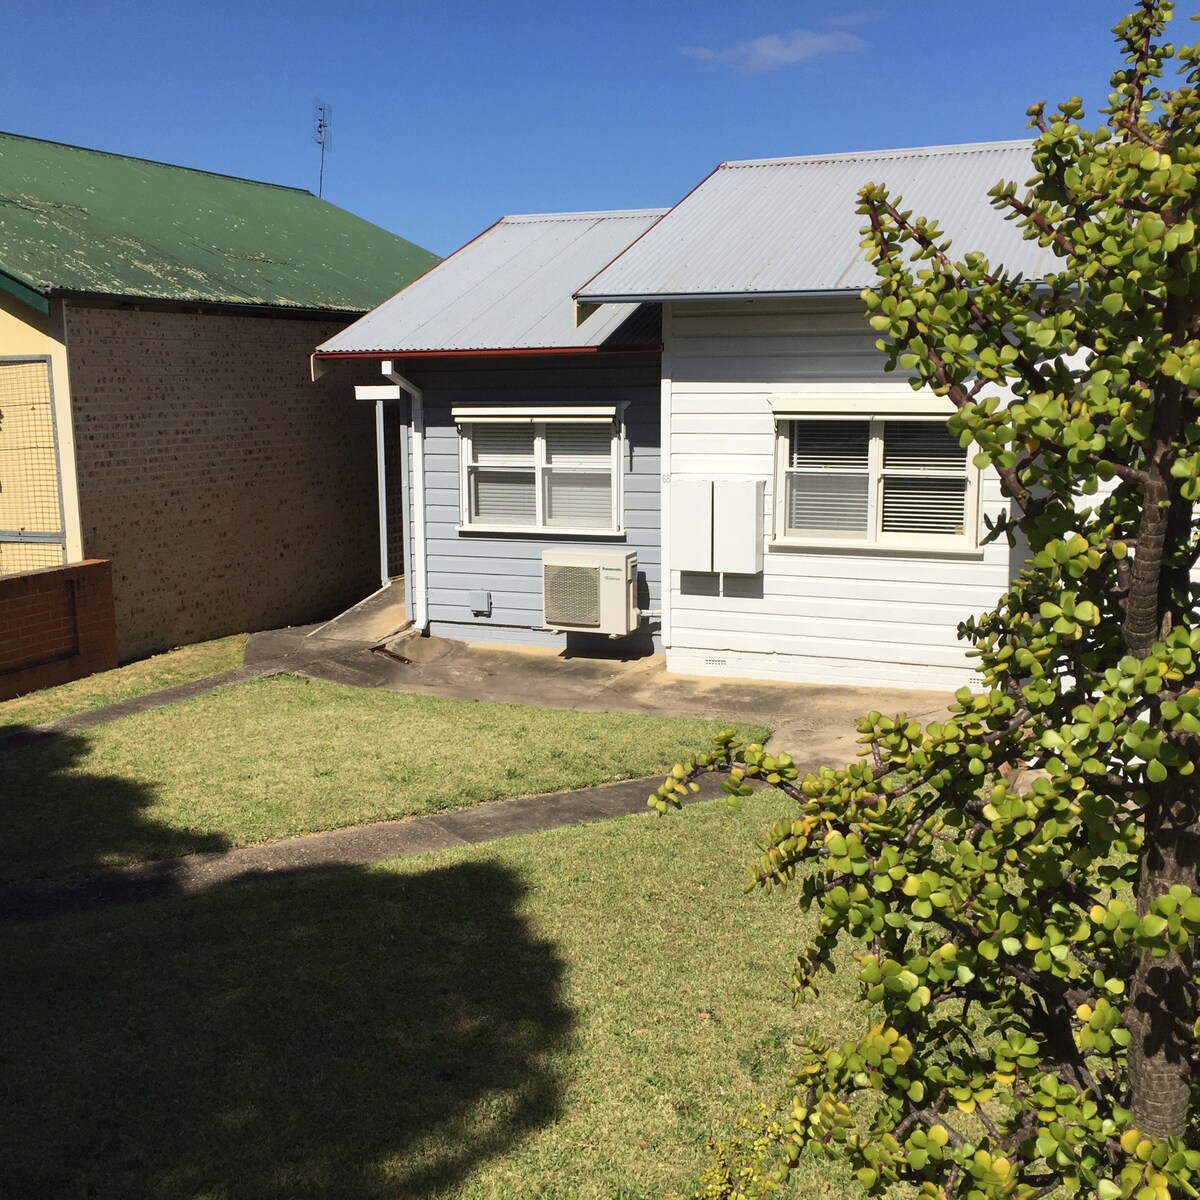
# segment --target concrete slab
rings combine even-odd
[[[389,642],[388,649],[410,661],[404,664],[363,650],[352,658],[358,670],[371,671],[378,687],[421,694],[592,711],[634,712],[655,715],[688,716],[768,725],[775,731],[770,743],[811,768],[825,763],[850,761],[858,753],[854,720],[871,709],[931,720],[944,711],[953,699],[949,693],[800,684],[686,676],[667,673],[662,655],[624,661],[591,657],[568,657],[559,651],[461,642],[412,635]]]
[[[251,636],[246,653],[247,664],[272,662],[276,668],[330,681],[443,697],[591,711],[629,712],[671,716],[687,716],[767,725],[774,730],[771,748],[790,752],[805,769],[853,760],[857,753],[855,719],[872,710],[929,720],[944,712],[952,700],[950,693],[787,683],[667,674],[663,655],[626,659],[568,655],[558,650],[461,642],[409,633],[381,644],[328,639],[318,630],[273,631]]]
[[[245,665],[252,666],[313,653],[308,647],[307,636],[320,627],[316,625],[292,626],[255,633],[249,637],[243,659]]]

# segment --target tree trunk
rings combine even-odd
[[[1197,1017],[1197,996],[1193,978],[1193,958],[1190,945],[1186,951],[1158,958],[1139,950],[1124,1020],[1132,1035],[1128,1053],[1128,1072],[1132,1095],[1133,1125],[1144,1133],[1161,1136],[1186,1134],[1196,1041],[1191,1029]],[[1200,839],[1197,835],[1197,802],[1186,781],[1173,775],[1161,784],[1152,786],[1146,810],[1144,839],[1137,892],[1138,917],[1148,914],[1152,901],[1180,883],[1200,893]]]

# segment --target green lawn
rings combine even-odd
[[[0,1023],[0,1148],[5,1195],[253,1200],[269,1197],[454,1200],[659,1200],[688,1194],[706,1163],[705,1142],[778,1087],[796,1038],[813,1026],[836,1038],[858,1029],[848,1005],[852,977],[839,971],[820,1004],[792,1009],[786,986],[796,948],[811,928],[790,894],[742,896],[742,878],[758,829],[788,806],[778,793],[765,793],[733,812],[717,801],[660,819],[648,814],[358,869],[322,869],[197,896],[0,931],[5,1020]],[[793,1195],[837,1199],[856,1194],[836,1168],[822,1162],[807,1169]]]
[[[279,676],[240,685],[73,735],[48,735],[34,744],[0,750],[0,881],[54,875],[270,840],[303,833],[660,773],[681,757],[708,742],[721,723],[616,714],[592,714],[406,695]],[[762,728],[746,731],[757,740],[767,735]]]
[[[0,731],[18,725],[35,725],[234,669],[242,665],[247,635],[241,634],[177,649],[60,686],[43,690],[0,703]]]

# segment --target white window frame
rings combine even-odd
[[[826,390],[770,398],[775,420],[774,521],[772,548],[812,548],[867,552],[906,551],[915,553],[979,554],[980,474],[967,450],[965,466],[964,530],[963,534],[886,533],[881,529],[885,427],[889,421],[945,423],[950,414],[949,402],[932,395],[891,388],[848,390],[831,384]],[[869,425],[868,486],[868,522],[866,536],[787,534],[787,474],[790,469],[790,429],[796,421],[861,421]]]
[[[451,412],[459,434],[459,486],[460,506],[459,533],[552,538],[566,537],[611,539],[624,536],[623,464],[627,453],[623,404],[602,406],[506,406],[455,407]],[[545,430],[547,426],[584,423],[612,426],[610,468],[612,507],[610,528],[546,525],[545,510],[546,474],[554,469],[547,458]],[[529,525],[471,521],[470,472],[473,457],[472,432],[477,424],[533,425],[534,434],[534,457],[532,468],[534,477],[535,521]]]

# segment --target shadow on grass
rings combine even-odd
[[[155,800],[152,787],[117,776],[92,774],[80,769],[89,751],[88,741],[79,735],[38,732],[24,728],[0,745],[0,883],[49,875],[94,873],[116,862],[152,860],[227,849],[230,843],[222,835],[182,831],[146,816],[145,811]],[[174,891],[167,871],[157,894],[168,895]]]
[[[451,1194],[474,1170],[559,1114],[561,1091],[555,1063],[568,1042],[574,1019],[561,998],[562,965],[554,946],[532,932],[521,912],[523,884],[510,870],[492,863],[464,863],[418,873],[331,867],[168,901],[0,930],[5,1020],[0,1025],[0,1058],[6,1065],[0,1096],[0,1191],[12,1195],[244,1198],[334,1196],[357,1200]]]
[[[333,1196],[356,1199],[442,1195],[560,1111],[556,1063],[574,1022],[561,997],[562,964],[553,945],[532,933],[521,912],[523,884],[510,870],[491,863],[453,865],[425,872],[337,867],[269,876],[196,895],[181,896],[175,865],[165,861],[138,872],[134,885],[112,875],[63,885],[36,880],[1,889],[0,963],[0,1063],[0,1193],[6,1196],[243,1198]],[[0,865],[9,880],[66,870],[91,871],[114,859],[147,859],[228,848],[225,838],[177,830],[146,817],[154,790],[122,778],[85,773],[86,739],[44,733],[0,749]],[[109,909],[86,917],[20,922],[106,901],[167,899]]]

